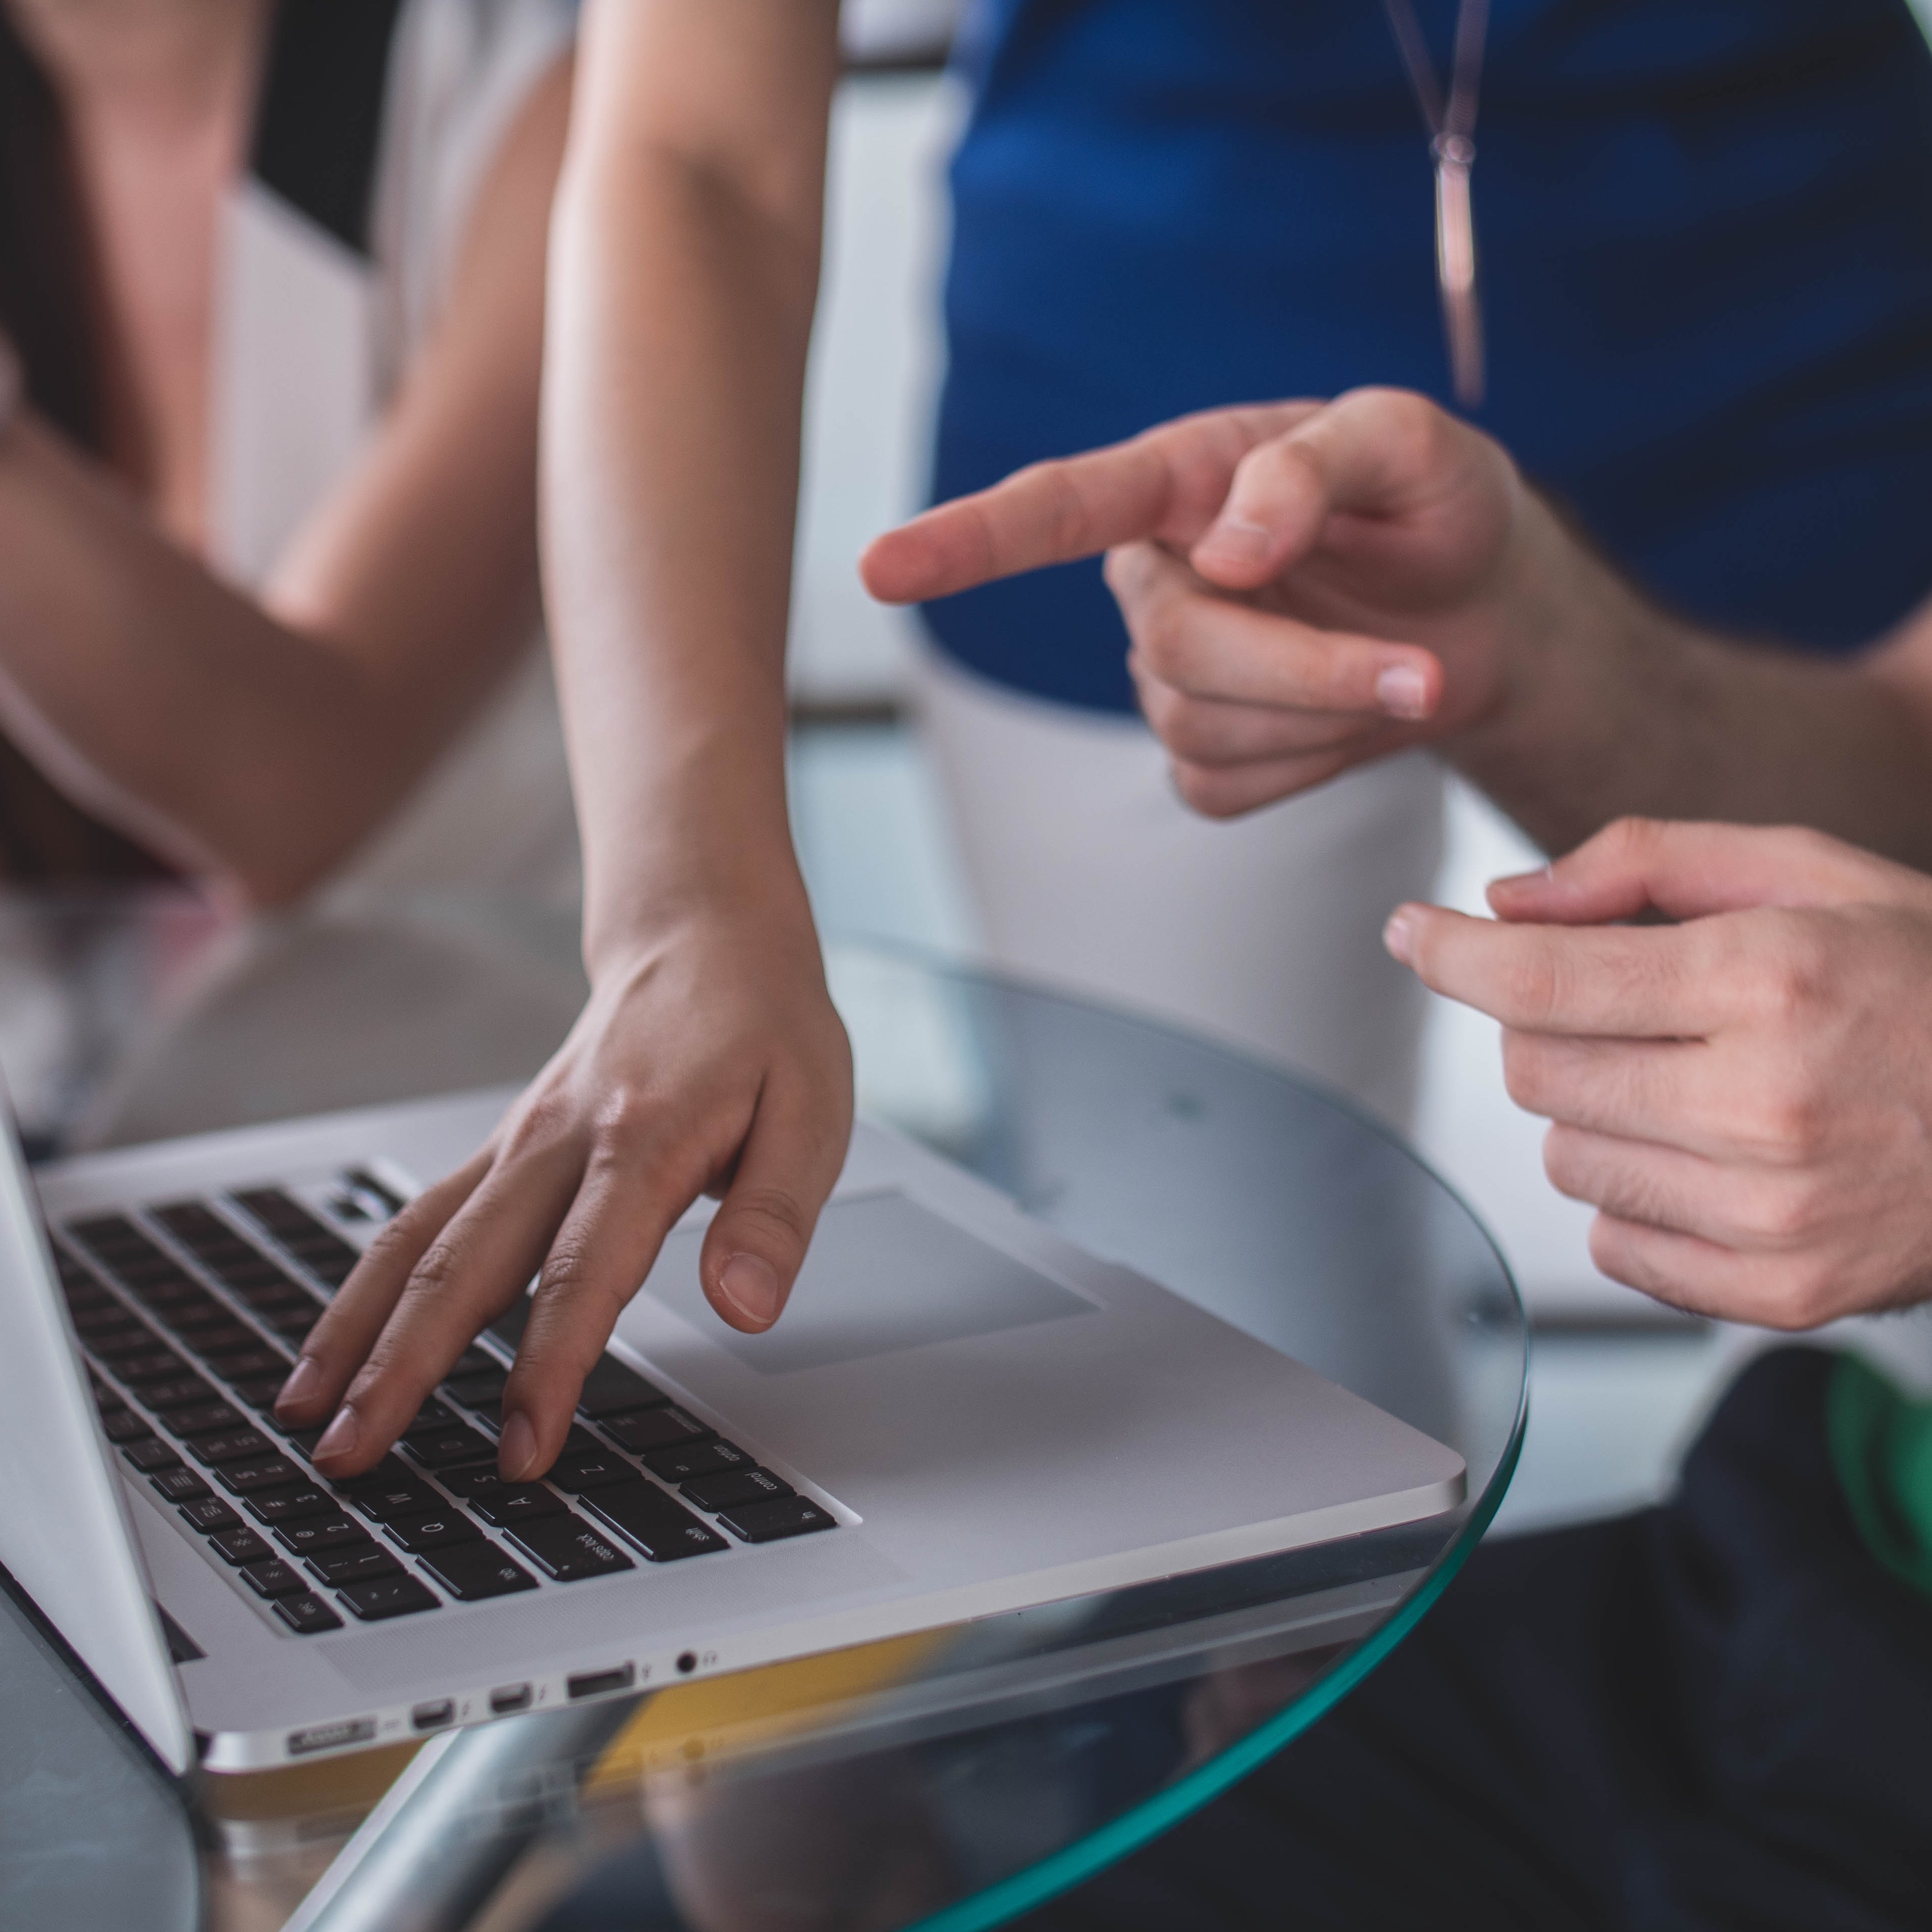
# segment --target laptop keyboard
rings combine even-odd
[[[68,1222],[54,1246],[57,1265],[107,1438],[220,1559],[239,1592],[298,1636],[418,1613],[626,1570],[828,1529],[836,1519],[611,1355],[592,1370],[565,1448],[544,1481],[506,1483],[494,1466],[502,1394],[529,1304],[522,1301],[460,1360],[382,1462],[361,1478],[331,1482],[308,1462],[322,1431],[285,1430],[272,1412],[297,1348],[360,1257],[356,1250],[283,1189],[241,1190],[221,1202],[186,1200]]]

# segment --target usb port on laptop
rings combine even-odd
[[[568,1696],[572,1701],[632,1687],[636,1675],[633,1664],[628,1664],[613,1669],[570,1676],[567,1680]]]

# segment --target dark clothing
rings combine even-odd
[[[1932,1925],[1932,1603],[1880,1564],[1862,1542],[1826,1449],[1832,1356],[1794,1348],[1760,1359],[1738,1382],[1685,1463],[1678,1492],[1666,1506],[1612,1522],[1483,1546],[1414,1634],[1336,1710],[1235,1790],[1136,1857],[1022,1922],[1035,1932],[1249,1932],[1463,1925],[1548,1932],[1900,1932]]]
[[[1473,188],[1487,331],[1490,397],[1476,419],[1574,510],[1600,544],[1657,596],[1708,622],[1835,652],[1870,640],[1932,588],[1932,61],[1903,0],[1492,0]],[[1024,463],[1105,443],[1198,408],[1390,383],[1446,397],[1426,137],[1379,0],[980,0],[961,56],[976,104],[952,171],[956,225],[946,300],[950,348],[933,485],[940,498],[985,486]],[[995,682],[1078,706],[1131,710],[1123,626],[1093,563],[987,586],[929,608],[942,646]],[[1417,0],[1440,70],[1447,68],[1454,0]]]

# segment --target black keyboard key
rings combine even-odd
[[[150,1484],[165,1498],[171,1502],[182,1503],[211,1498],[212,1493],[200,1478],[187,1468],[178,1467],[152,1475]]]
[[[230,1504],[213,1497],[182,1505],[178,1514],[193,1528],[204,1534],[240,1529],[242,1520]]]
[[[332,1479],[338,1489],[352,1495],[365,1489],[417,1480],[416,1473],[392,1454],[386,1454],[374,1466],[358,1474]]]
[[[306,1595],[278,1598],[272,1605],[276,1615],[295,1633],[303,1635],[316,1634],[342,1628],[342,1618],[314,1595]]]
[[[592,1420],[662,1404],[668,1400],[660,1390],[623,1364],[608,1355],[601,1358],[586,1378],[578,1404],[579,1413]]]
[[[244,1496],[280,1488],[298,1488],[306,1485],[304,1472],[284,1457],[270,1454],[257,1460],[222,1466],[216,1476],[221,1486],[235,1494]]]
[[[298,1556],[307,1556],[321,1551],[373,1546],[373,1540],[362,1526],[345,1516],[338,1514],[283,1524],[274,1531],[274,1538],[283,1547]]]
[[[756,1466],[755,1459],[736,1445],[721,1439],[715,1438],[650,1454],[643,1459],[651,1472],[665,1481],[680,1484],[703,1477],[748,1469]]]
[[[158,1346],[123,1354],[104,1355],[112,1375],[120,1382],[138,1390],[145,1385],[171,1380],[193,1372],[180,1356]]]
[[[172,1427],[173,1417],[179,1412],[220,1401],[220,1393],[212,1384],[193,1373],[184,1373],[141,1386],[139,1399],[146,1407],[167,1418]]]
[[[484,1542],[482,1532],[460,1511],[452,1508],[431,1515],[386,1523],[382,1527],[386,1537],[412,1556],[458,1544]]]
[[[413,1577],[404,1575],[353,1584],[338,1592],[338,1598],[358,1617],[366,1621],[375,1621],[434,1610],[440,1606],[434,1593]]]
[[[405,1438],[400,1446],[404,1454],[424,1468],[434,1471],[492,1458],[495,1446],[486,1438],[468,1427],[458,1426]]]
[[[314,1299],[314,1291],[265,1256],[252,1251],[249,1260],[226,1264],[220,1269],[220,1277],[232,1293],[252,1306],[257,1295],[296,1293]]]
[[[180,1459],[166,1443],[153,1436],[146,1436],[122,1445],[122,1453],[134,1468],[145,1473],[152,1474],[180,1466]]]
[[[285,1426],[270,1417],[267,1425],[306,1459],[312,1461],[322,1438],[326,1432],[326,1426],[305,1428]]]
[[[508,1486],[500,1474],[494,1462],[469,1465],[438,1472],[438,1480],[442,1486],[459,1497],[469,1499],[496,1495]]]
[[[242,1566],[237,1573],[251,1589],[266,1600],[307,1592],[307,1580],[283,1561],[272,1558],[266,1562]]]
[[[154,1221],[166,1229],[191,1250],[198,1253],[227,1244],[239,1245],[237,1236],[212,1208],[200,1201],[189,1200],[153,1205],[146,1210]]]
[[[279,1187],[267,1186],[234,1192],[232,1198],[254,1220],[273,1234],[287,1230],[298,1232],[317,1225],[312,1215]]]
[[[508,1378],[504,1370],[494,1367],[488,1371],[446,1380],[442,1385],[443,1394],[462,1406],[472,1408],[488,1406],[500,1402]]]
[[[236,1288],[233,1292],[252,1313],[265,1320],[273,1320],[284,1315],[302,1312],[319,1316],[322,1305],[311,1291],[273,1273],[270,1279],[259,1284]]]
[[[673,1405],[601,1418],[598,1425],[620,1447],[640,1454],[710,1436],[710,1427]]]
[[[238,1567],[274,1559],[275,1553],[272,1546],[256,1532],[243,1526],[209,1536],[209,1546],[231,1566]]]
[[[292,1346],[298,1346],[320,1323],[322,1311],[313,1306],[302,1310],[283,1310],[260,1317],[278,1339]]]
[[[197,1289],[193,1295],[172,1298],[164,1308],[157,1310],[157,1317],[168,1329],[195,1345],[192,1339],[202,1333],[237,1323],[236,1318],[229,1308],[206,1290]]]
[[[403,1574],[403,1567],[388,1552],[372,1543],[365,1546],[326,1551],[305,1558],[308,1569],[322,1582],[338,1587]]]
[[[218,1373],[227,1373],[227,1364],[235,1358],[256,1354],[266,1348],[262,1336],[224,1310],[220,1322],[180,1331],[179,1339],[198,1358],[214,1366]]]
[[[252,1493],[243,1498],[244,1508],[259,1522],[273,1526],[340,1513],[340,1504],[328,1491],[312,1483]]]
[[[284,1374],[271,1372],[251,1377],[231,1376],[229,1384],[235,1398],[249,1408],[262,1413],[271,1413],[286,1379]]]
[[[436,1434],[462,1426],[458,1418],[449,1408],[433,1397],[426,1399],[401,1433],[406,1436]]]
[[[745,1504],[785,1498],[794,1493],[789,1485],[769,1471],[759,1468],[730,1474],[708,1477],[683,1484],[681,1491],[686,1498],[699,1508],[715,1513]]]
[[[787,1498],[746,1504],[720,1513],[720,1520],[728,1530],[746,1542],[760,1544],[836,1527],[836,1520],[810,1500],[795,1496]]]
[[[286,1379],[292,1364],[290,1358],[262,1344],[236,1353],[208,1356],[208,1364],[216,1374],[233,1385],[260,1378],[274,1377],[277,1390]]]
[[[122,1364],[141,1363],[151,1356],[169,1352],[166,1342],[151,1329],[143,1325],[88,1346],[88,1352],[117,1375],[122,1373]]]
[[[495,1528],[508,1528],[522,1522],[568,1514],[565,1503],[551,1490],[540,1484],[506,1484],[496,1492],[470,1498],[470,1508],[482,1520]]]
[[[487,1373],[504,1374],[503,1365],[498,1358],[484,1348],[472,1346],[465,1351],[448,1372],[451,1380]]]
[[[134,1441],[151,1434],[150,1426],[146,1419],[126,1407],[116,1405],[103,1408],[100,1415],[101,1426],[110,1442],[119,1445]]]
[[[176,1434],[186,1438],[247,1427],[244,1416],[230,1403],[214,1399],[177,1408],[168,1414],[168,1426]]]
[[[380,1522],[394,1522],[440,1513],[448,1507],[446,1498],[422,1480],[405,1475],[400,1480],[378,1486],[359,1484],[350,1492],[350,1501],[358,1511]]]
[[[284,1245],[298,1262],[332,1288],[340,1287],[347,1279],[360,1259],[358,1252],[349,1244],[328,1234],[315,1238],[285,1242]]]
[[[66,1232],[89,1250],[104,1256],[118,1252],[151,1248],[152,1244],[122,1215],[94,1216],[66,1224]]]
[[[511,1541],[530,1556],[548,1575],[560,1582],[580,1580],[634,1568],[634,1564],[599,1532],[580,1518],[568,1514],[522,1524],[511,1532]]]
[[[199,1461],[208,1466],[255,1461],[274,1454],[274,1444],[268,1437],[254,1428],[244,1427],[196,1438],[190,1443],[190,1453]]]
[[[140,1274],[124,1274],[119,1277],[128,1292],[150,1312],[159,1316],[177,1307],[200,1304],[208,1294],[206,1288],[171,1263],[142,1270]]]
[[[666,1562],[725,1549],[730,1546],[698,1518],[659,1489],[640,1478],[634,1484],[592,1491],[582,1499],[584,1508],[622,1534],[652,1562]]]
[[[480,1541],[437,1548],[422,1558],[422,1568],[452,1597],[461,1601],[472,1601],[537,1588],[536,1580],[492,1543]]]
[[[152,1333],[140,1319],[118,1304],[110,1302],[99,1309],[74,1314],[74,1328],[85,1344],[98,1352],[101,1344],[112,1345],[117,1338],[145,1336]]]
[[[570,1493],[580,1493],[617,1482],[634,1481],[637,1478],[636,1466],[610,1450],[562,1456],[547,1474],[547,1480]]]

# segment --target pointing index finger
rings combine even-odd
[[[1001,578],[1095,555],[1117,544],[1153,537],[1184,546],[1204,532],[1220,512],[1241,458],[1258,442],[1291,427],[1319,406],[1310,402],[1218,410],[1178,421],[1100,451],[1029,466],[989,488],[938,506],[875,540],[860,560],[860,574],[870,594],[886,603],[907,603],[942,597]]]

